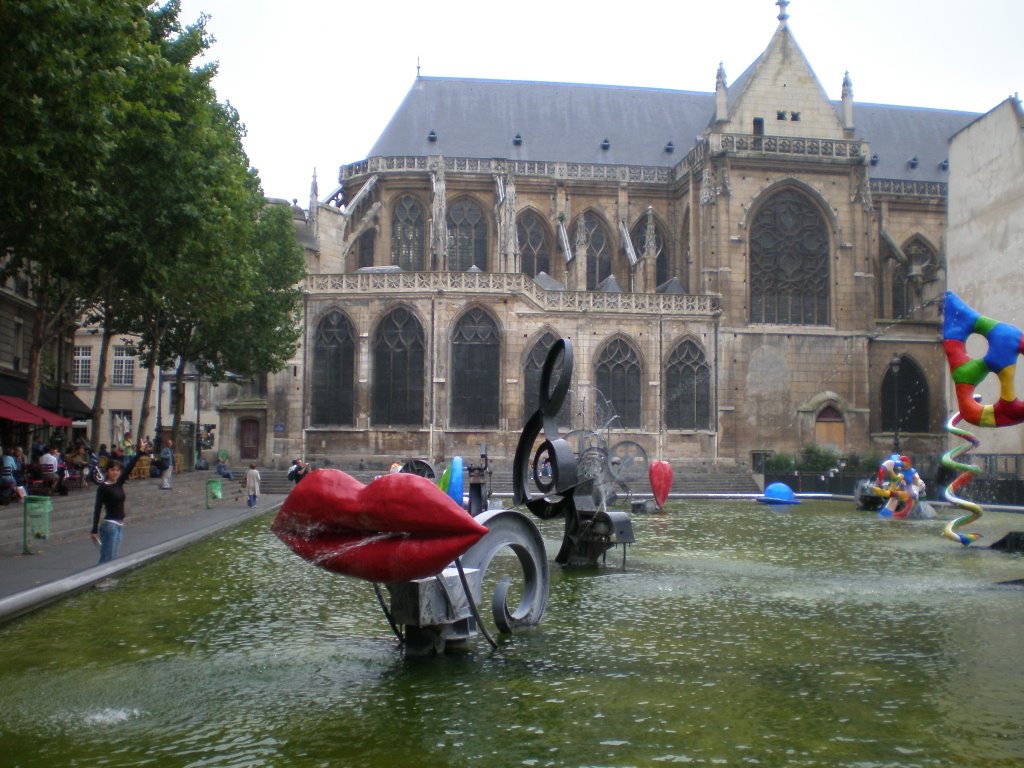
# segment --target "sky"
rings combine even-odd
[[[419,74],[425,76],[598,84],[711,92],[720,61],[731,85],[764,50],[778,25],[779,6],[772,0],[651,0],[636,7],[569,0],[519,0],[511,5],[455,0],[427,4],[393,0],[182,0],[180,20],[188,25],[207,14],[207,28],[215,40],[206,58],[219,66],[214,84],[220,101],[233,104],[246,127],[245,149],[268,197],[296,200],[306,208],[315,171],[320,201],[337,189],[339,166],[365,159]],[[1014,0],[792,0],[787,9],[789,27],[830,99],[839,99],[844,72],[849,72],[856,102],[928,107],[985,113],[1024,88],[1024,3]]]

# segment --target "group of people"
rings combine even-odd
[[[106,445],[101,445],[97,455],[106,459],[103,474],[103,481],[98,484],[93,509],[90,536],[100,548],[99,564],[105,563],[118,557],[126,515],[126,496],[124,487],[135,465],[141,457],[149,455],[160,464],[161,488],[170,490],[174,464],[173,442],[168,439],[158,454],[154,453],[151,441],[132,442],[130,432],[115,444],[115,451],[108,451]],[[37,444],[32,447],[41,475],[55,489],[60,479],[60,473],[67,465],[85,468],[90,464],[90,448],[80,440],[67,457],[62,456],[59,447]],[[0,473],[0,492],[22,499],[27,495],[27,474],[29,466],[21,446],[13,446],[4,452]],[[256,464],[250,463],[243,480],[249,508],[257,507],[261,477]],[[295,459],[288,474],[289,479],[296,484],[312,470],[312,466],[304,464],[301,459]],[[217,473],[231,479],[232,474],[222,460],[218,464]]]
[[[100,564],[116,558],[119,552],[126,513],[126,498],[124,487],[134,465],[145,452],[140,443],[126,460],[111,458],[107,465],[105,479],[97,489],[90,535],[100,548]],[[260,490],[260,474],[255,463],[251,463],[244,479],[248,508],[256,507]],[[162,488],[170,488],[170,479],[173,473],[174,454],[172,440],[167,440],[160,453]],[[232,477],[222,459],[218,464],[218,475]]]
[[[5,451],[0,466],[0,493],[5,494],[12,498],[23,499],[27,494],[26,484],[25,455],[23,449],[19,446],[12,446]]]
[[[306,463],[300,458],[295,458],[287,473],[287,477],[292,483],[297,485],[301,480],[314,470],[313,465]]]
[[[0,492],[16,496],[19,500],[28,495],[29,480],[41,480],[50,495],[58,492],[67,494],[67,482],[70,478],[72,471],[83,472],[89,461],[88,453],[84,446],[77,444],[71,453],[63,454],[58,444],[48,445],[36,443],[33,447],[33,462],[29,463],[21,446],[11,446],[5,451],[0,469]]]

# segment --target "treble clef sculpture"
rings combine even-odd
[[[577,459],[568,442],[560,437],[557,417],[570,387],[574,361],[572,343],[567,339],[559,339],[549,350],[541,373],[539,407],[526,422],[516,449],[513,476],[514,505],[526,507],[540,519],[552,519],[561,515],[566,518],[563,540],[555,561],[561,565],[594,566],[607,550],[618,544],[623,544],[623,564],[625,560],[626,545],[635,541],[629,516],[622,512],[597,510],[593,499],[592,478],[581,482]],[[529,476],[539,495],[533,495],[527,491],[526,481]],[[543,433],[543,441],[534,451],[534,446]]]

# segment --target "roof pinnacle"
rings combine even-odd
[[[787,9],[788,5],[790,4],[790,0],[777,0],[776,3],[780,8],[780,12],[778,16],[779,23],[785,24],[789,16]]]

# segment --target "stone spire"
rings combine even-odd
[[[726,75],[722,61],[721,61],[717,71],[715,91],[716,97],[716,122],[720,123],[727,122],[729,118],[728,111],[728,89],[726,83]]]
[[[845,131],[850,132],[854,131],[853,102],[853,96],[852,83],[848,71],[845,72],[842,84],[842,115],[843,127]]]

